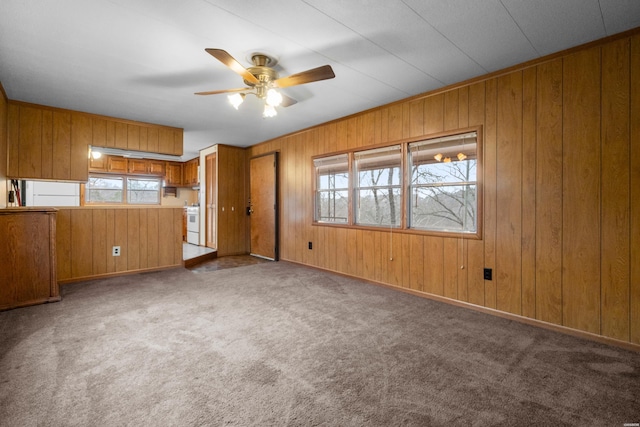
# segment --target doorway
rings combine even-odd
[[[250,159],[250,203],[249,207],[250,219],[250,254],[272,260],[278,260],[279,255],[278,240],[278,189],[277,185],[278,171],[278,153],[273,153]]]

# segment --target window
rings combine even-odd
[[[161,179],[157,178],[135,177],[104,175],[90,175],[87,183],[85,186],[85,203],[91,204],[160,204]]]
[[[354,184],[355,218],[355,223],[360,225],[394,227],[400,227],[401,209],[401,145],[394,146],[358,152],[354,153],[354,174],[357,180]]]
[[[160,180],[152,178],[136,178],[128,177],[126,191],[128,204],[160,204]]]
[[[314,167],[316,175],[315,221],[333,223],[346,223],[348,220],[349,167],[347,154],[335,156],[314,160]]]
[[[477,180],[476,176],[477,166],[477,137],[475,132],[465,134],[409,143],[410,195],[408,202],[409,228],[439,231],[475,233],[477,228]]]
[[[479,238],[481,234],[481,214],[479,202],[482,198],[478,178],[481,167],[481,127],[476,127],[435,135],[430,138],[407,140],[392,145],[314,158],[315,183],[314,194],[314,222],[355,227],[377,227],[391,229],[404,233],[466,236]]]
[[[90,176],[85,188],[85,199],[87,203],[92,203],[103,204],[107,203],[116,204],[123,204],[124,186],[124,178],[122,177]]]

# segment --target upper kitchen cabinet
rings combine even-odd
[[[132,122],[100,116],[92,116],[93,125],[92,146],[144,152],[157,153],[180,156],[183,154],[183,129],[136,122]]]
[[[28,104],[10,102],[8,112],[8,177],[15,178],[48,179],[79,181],[87,181],[88,177],[87,161],[89,144],[91,140],[92,130],[92,121],[86,116],[72,111],[44,108]]]
[[[88,146],[113,148],[181,156],[183,152],[183,129],[137,122],[15,101],[9,101],[8,110],[8,169],[7,174],[9,178],[62,180],[86,182],[88,178]]]
[[[129,159],[122,156],[110,155],[103,155],[98,158],[89,157],[89,172],[121,174],[135,174],[159,176],[165,176],[165,161],[148,159]]]
[[[183,168],[183,175],[182,184],[185,186],[197,186],[199,183],[198,169],[199,163],[199,156],[193,159],[184,163]]]
[[[178,187],[182,186],[182,178],[183,164],[179,162],[173,162],[167,161],[165,165],[165,176],[164,187]]]

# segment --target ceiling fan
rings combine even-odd
[[[279,89],[334,78],[335,75],[330,65],[326,65],[305,71],[285,77],[279,78],[277,71],[273,68],[277,62],[275,58],[264,53],[257,52],[250,55],[253,66],[245,68],[227,52],[221,49],[208,48],[204,50],[242,77],[244,82],[247,87],[203,92],[197,92],[196,95],[210,95],[226,93],[235,93],[229,96],[229,100],[237,110],[247,94],[252,94],[265,101],[265,108],[262,117],[272,117],[277,114],[275,107],[279,106],[287,107],[296,103],[297,101],[277,91]]]

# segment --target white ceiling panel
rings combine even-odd
[[[602,12],[605,29],[607,35],[611,35],[631,29],[640,26],[640,1],[636,0],[599,0],[600,8]]]
[[[606,36],[598,0],[537,0],[533,1],[521,0],[502,0],[504,5],[540,56],[545,55],[593,40],[594,33],[599,38]]]
[[[1,0],[0,5],[0,82],[11,99],[185,128],[185,160],[194,157],[199,150],[216,143],[247,146],[320,123],[451,84],[622,31],[640,26],[640,0],[289,0],[267,3],[257,0]],[[242,78],[206,52],[205,48],[223,48],[247,68],[250,52],[261,51],[279,58],[275,68],[282,77],[327,64],[333,67],[336,78],[282,89],[299,103],[279,110],[277,118],[262,119],[260,102],[254,98],[236,110],[229,106],[226,95],[196,96],[193,92],[243,87]]]
[[[498,70],[534,57],[536,53],[530,43],[499,0],[488,0],[478,1],[460,0],[438,1],[404,0],[409,5],[458,49],[465,53],[468,57],[488,71]]]

